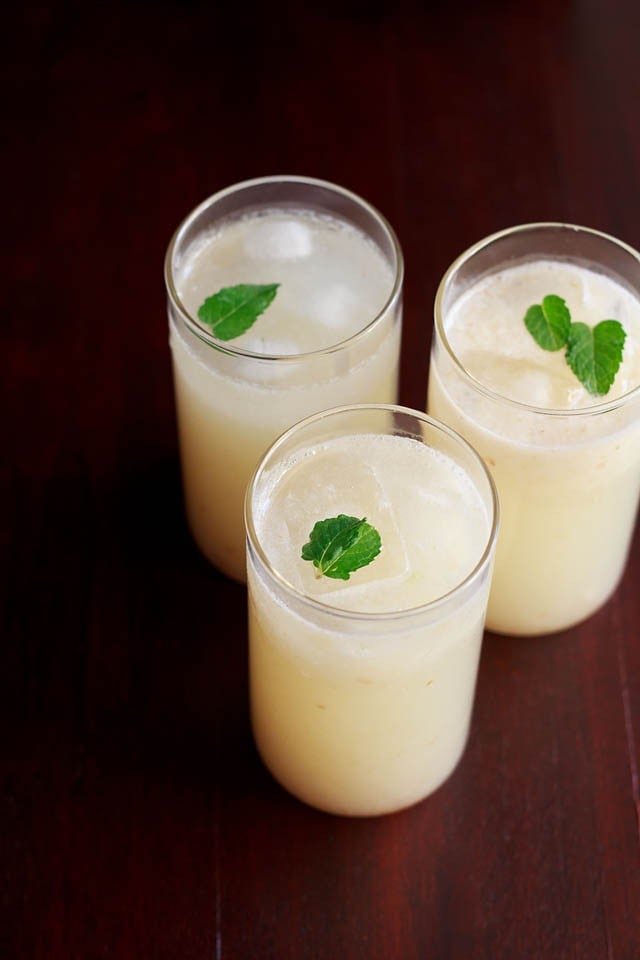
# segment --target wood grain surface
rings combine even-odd
[[[640,249],[640,6],[636,0],[461,0],[457,3],[361,1],[258,5],[136,0],[96,4],[42,1],[5,6],[1,65],[5,104],[2,359],[2,731],[0,956],[13,960],[555,960],[636,960],[640,955],[640,536],[636,533],[626,577],[606,608],[577,628],[533,642],[486,635],[470,744],[456,773],[433,797],[406,812],[378,819],[352,820],[319,814],[291,798],[272,781],[255,754],[248,725],[245,590],[210,569],[190,542],[182,511],[162,269],[163,254],[177,222],[198,202],[229,183],[264,174],[295,173],[331,179],[366,197],[392,221],[405,251],[406,273],[401,402],[424,407],[434,292],[442,272],[464,247],[497,229],[532,220],[563,220],[602,229]]]

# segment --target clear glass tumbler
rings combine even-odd
[[[640,483],[640,257],[636,251],[612,237],[580,226],[541,223],[516,227],[488,237],[461,255],[446,272],[437,291],[427,407],[430,414],[449,424],[469,441],[489,465],[498,488],[502,519],[486,627],[510,635],[539,635],[559,631],[587,618],[609,598],[623,574],[636,518]],[[565,289],[568,308],[582,311],[592,325],[617,313],[598,315],[603,283],[611,287],[613,309],[629,313],[629,327],[618,387],[608,395],[589,397],[566,364],[564,353],[550,354],[538,347],[524,327],[523,314],[529,292],[538,284],[538,295],[561,292],[547,287],[552,282]],[[467,297],[466,360],[452,344],[453,315]],[[547,384],[568,376],[567,404],[560,408],[541,401]],[[534,364],[521,363],[511,345],[512,322],[537,352]],[[482,373],[472,372],[480,357],[492,377],[501,372],[508,387],[497,389]],[[521,279],[506,286],[505,275],[515,267]],[[489,340],[481,335],[483,323],[492,331]]]
[[[401,249],[390,225],[370,204],[339,186],[310,178],[282,176],[252,180],[223,189],[196,208],[179,227],[166,252],[165,273],[186,516],[192,533],[203,554],[224,573],[242,582],[245,578],[243,502],[247,482],[261,454],[277,435],[301,417],[340,403],[396,401],[401,330],[403,266]],[[223,342],[198,320],[198,305],[224,285],[279,282],[276,299],[245,336]],[[376,287],[378,299],[369,296]]]
[[[359,405],[334,409],[305,419],[286,432],[268,449],[248,487],[246,505],[251,707],[254,736],[264,763],[287,790],[310,805],[331,813],[360,816],[388,813],[413,804],[432,793],[454,770],[464,750],[469,730],[498,523],[496,490],[484,463],[465,441],[448,428],[415,411],[391,405]],[[352,572],[349,581],[320,578],[311,563],[301,558],[301,548],[316,520],[341,515],[366,519],[381,533],[382,552],[367,566]]]

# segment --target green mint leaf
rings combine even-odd
[[[564,300],[559,296],[552,294],[544,297],[541,304],[532,305],[526,312],[524,321],[527,328],[540,347],[548,351],[557,351],[566,344],[571,323],[570,313]]]
[[[244,284],[223,288],[205,300],[198,310],[198,316],[201,322],[212,328],[212,332],[218,340],[226,341],[236,338],[249,329],[261,313],[268,307],[275,297],[279,283],[262,285]]]
[[[617,320],[605,319],[592,328],[583,323],[572,323],[570,328],[567,347],[566,360],[574,373],[591,395],[605,395],[611,387],[621,362],[626,334],[621,324]]]
[[[626,334],[621,324],[616,320],[609,319],[601,321],[593,328],[584,323],[572,323],[569,309],[562,298],[554,294],[544,297],[541,304],[531,305],[524,316],[525,325],[538,344],[545,350],[557,350],[566,345],[565,358],[570,368],[589,393],[596,396],[606,394],[612,385],[621,362]]]
[[[366,518],[361,519],[341,514],[335,517],[316,522],[309,536],[309,541],[303,546],[301,556],[303,560],[313,561],[318,579],[322,575],[335,579],[348,580],[352,572],[370,563],[381,551],[381,539],[377,530],[366,522]]]

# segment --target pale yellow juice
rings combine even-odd
[[[489,583],[494,518],[489,479],[485,473],[473,478],[449,454],[410,437],[366,433],[341,436],[336,433],[283,457],[265,470],[251,493],[253,526],[248,553],[251,709],[255,740],[264,762],[284,787],[307,803],[334,814],[369,815],[391,812],[416,802],[435,790],[457,766],[468,736]],[[313,565],[299,556],[315,521],[340,514],[365,518],[381,533],[382,553],[367,566],[352,573],[349,582],[316,576]]]
[[[560,631],[587,617],[608,599],[622,576],[634,527],[640,487],[640,406],[633,394],[640,383],[640,302],[636,292],[597,269],[564,260],[539,259],[494,271],[442,303],[432,356],[427,406],[430,414],[454,427],[482,454],[494,477],[499,493],[502,520],[486,626],[501,633],[531,635]],[[542,351],[522,322],[527,308],[552,292],[565,299],[573,321],[594,325],[605,318],[619,319],[627,333],[622,365],[606,398],[589,394],[567,365],[563,352]],[[450,348],[443,344],[442,330]]]
[[[280,432],[305,415],[342,403],[365,401],[391,402],[396,400],[401,312],[400,297],[401,263],[393,264],[376,243],[346,219],[302,207],[273,208],[262,206],[218,223],[187,245],[173,266],[175,297],[182,310],[170,307],[170,332],[186,512],[193,536],[208,560],[237,580],[245,579],[245,555],[242,507],[247,481],[261,454]],[[219,343],[197,325],[197,310],[205,299],[222,288],[242,283],[280,283],[275,300],[248,331],[232,341]]]

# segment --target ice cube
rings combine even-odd
[[[552,377],[542,369],[535,369],[524,367],[516,374],[513,370],[514,375],[510,382],[510,395],[515,399],[533,406],[544,408],[551,407],[553,403],[554,385]]]
[[[305,463],[292,481],[294,489],[289,489],[283,512],[288,532],[288,542],[303,545],[317,520],[341,514],[357,517],[366,515],[367,519],[380,533],[384,547],[374,563],[359,571],[359,575],[347,582],[324,577],[317,579],[311,562],[305,563],[301,573],[306,590],[320,597],[339,591],[346,602],[351,587],[359,588],[363,583],[379,584],[406,574],[409,568],[405,547],[392,507],[373,468],[352,455],[348,442],[353,447],[353,438],[345,438],[340,449],[335,449]],[[293,561],[288,555],[280,559],[283,566]],[[285,479],[282,492],[285,496],[288,484]],[[345,476],[350,477],[347,485],[344,481]],[[293,560],[300,566],[296,555]],[[302,491],[296,490],[295,483]]]
[[[300,222],[293,220],[274,221],[265,219],[264,221],[256,221],[252,226],[245,239],[245,251],[248,256],[254,259],[265,260],[292,260],[301,259],[310,255],[313,245],[312,232],[308,226]]]
[[[296,364],[292,366],[287,362],[268,359],[263,359],[238,358],[234,366],[234,377],[249,384],[274,387],[280,386],[293,376],[295,381]],[[301,352],[300,346],[295,341],[283,338],[271,338],[252,336],[247,336],[238,341],[238,345],[247,351],[263,355],[267,358],[295,355]]]
[[[554,368],[558,366],[554,358],[548,361],[550,369],[546,369],[534,360],[524,357],[501,355],[498,362],[494,353],[479,350],[467,353],[464,358],[465,366],[476,379],[504,396],[533,406],[544,407],[552,407],[557,378],[563,373]]]
[[[341,329],[346,327],[356,312],[358,301],[353,292],[346,284],[334,283],[318,291],[308,305],[309,312],[311,319],[329,329]]]
[[[366,613],[382,612],[393,608],[395,604],[393,599],[394,595],[402,598],[398,603],[398,609],[408,606],[419,605],[423,598],[418,599],[414,604],[406,600],[409,575],[403,571],[397,575],[384,578],[384,589],[381,589],[380,579],[372,582],[360,583],[355,575],[348,583],[344,581],[326,581],[331,585],[322,598],[326,602],[330,605],[347,610]]]
[[[244,337],[239,343],[243,349],[251,352],[273,356],[295,355],[301,352],[301,345],[292,338],[276,337],[268,337],[249,334]]]

